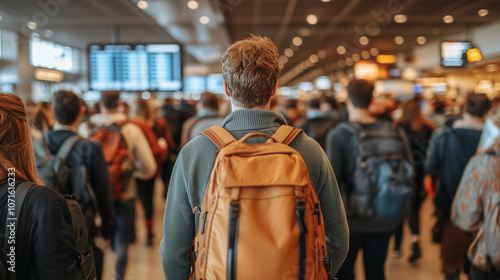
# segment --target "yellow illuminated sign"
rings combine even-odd
[[[63,80],[64,76],[63,72],[56,70],[41,68],[36,68],[34,74],[35,78],[38,80],[52,82],[60,82]]]
[[[471,63],[473,62],[477,62],[482,60],[482,56],[480,50],[477,48],[472,48],[466,51],[466,53],[467,61]]]

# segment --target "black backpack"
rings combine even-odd
[[[72,218],[72,224],[77,253],[79,253],[78,260],[80,267],[82,271],[83,279],[88,280],[92,280],[96,279],[96,274],[92,246],[84,217],[79,204],[76,200],[74,195],[65,195],[65,199]],[[0,263],[0,279],[14,280],[16,279],[15,270],[9,262],[10,258],[7,253],[12,245],[9,243],[8,236],[12,235],[17,237],[17,229],[20,222],[20,213],[26,196],[29,191],[35,184],[30,183],[22,183],[16,188],[15,203],[15,209],[13,219],[16,221],[14,229],[6,227],[5,231],[3,248],[0,251],[0,259],[3,259]],[[8,268],[4,275],[4,267]]]
[[[400,131],[393,129],[390,123],[385,123],[382,129],[374,130],[363,130],[359,124],[354,122],[340,124],[353,133],[352,148],[351,154],[355,156],[349,167],[349,177],[343,194],[347,215],[351,218],[377,220],[387,225],[394,225],[400,223],[407,215],[409,208],[409,203],[413,189],[413,184],[414,169],[413,164],[404,157],[409,151],[404,134]]]
[[[38,173],[47,185],[64,195],[74,195],[80,205],[86,221],[92,236],[95,236],[94,232],[97,232],[95,218],[99,215],[95,195],[89,183],[87,170],[84,164],[74,167],[69,167],[66,162],[67,159],[74,146],[78,141],[84,139],[80,136],[75,134],[71,136],[62,143],[56,155],[52,154],[49,149],[47,144],[50,141],[46,133],[42,139],[34,141],[35,153],[35,159]]]

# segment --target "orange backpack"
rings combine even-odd
[[[258,132],[250,133],[237,140],[221,126],[214,126],[202,132],[217,146],[219,150],[203,200],[197,235],[194,241],[192,257],[194,264],[191,278],[196,280],[207,279],[239,279],[332,279],[326,245],[323,219],[317,195],[309,176],[307,168],[300,153],[288,146],[302,130],[283,125],[273,136]],[[268,142],[260,144],[250,144],[243,142],[251,137],[268,137]]]

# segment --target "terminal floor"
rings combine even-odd
[[[440,280],[445,278],[440,272],[439,245],[433,244],[430,238],[430,230],[434,222],[434,218],[432,217],[433,205],[430,200],[426,200],[422,208],[421,217],[421,238],[422,258],[414,265],[408,263],[407,259],[410,254],[409,228],[406,226],[403,240],[401,257],[397,259],[391,258],[390,251],[386,264],[386,280]],[[135,243],[130,246],[129,253],[129,263],[126,274],[126,280],[157,280],[164,279],[159,251],[159,244],[161,240],[163,229],[163,217],[165,202],[163,198],[163,185],[159,179],[156,183],[154,202],[154,227],[155,237],[152,248],[146,245],[146,231],[144,223],[144,213],[139,201],[137,204],[137,213],[136,228],[137,238]],[[105,254],[105,265],[104,269],[103,280],[114,280],[114,267],[115,255],[109,248]],[[356,280],[364,280],[362,261],[359,256],[356,266]],[[462,273],[460,280],[464,280],[469,279]]]

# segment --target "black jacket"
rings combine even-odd
[[[111,187],[107,166],[102,149],[101,145],[95,142],[81,138],[83,139],[77,142],[70,153],[66,162],[69,167],[76,167],[84,164],[88,170],[89,178],[89,182],[95,194],[99,211],[103,221],[102,232],[106,240],[111,238],[114,219],[114,214],[112,206]],[[70,130],[54,130],[48,132],[48,140],[47,144],[51,153],[56,154],[58,150],[64,141],[76,133]]]
[[[460,128],[445,128],[435,133],[431,139],[425,162],[425,172],[433,177],[435,180],[436,195],[434,201],[437,210],[443,211],[448,215],[451,210],[451,206],[462,175],[466,165],[470,158],[475,154],[481,135],[481,130]]]
[[[16,238],[16,263],[15,268],[17,278],[21,280],[53,280],[82,279],[82,271],[78,262],[78,254],[75,243],[71,216],[65,200],[61,194],[50,188],[42,186],[34,186],[27,194],[19,216]],[[4,237],[8,207],[7,184],[1,184],[0,189],[0,235]],[[0,238],[1,246],[3,246],[4,239]]]

